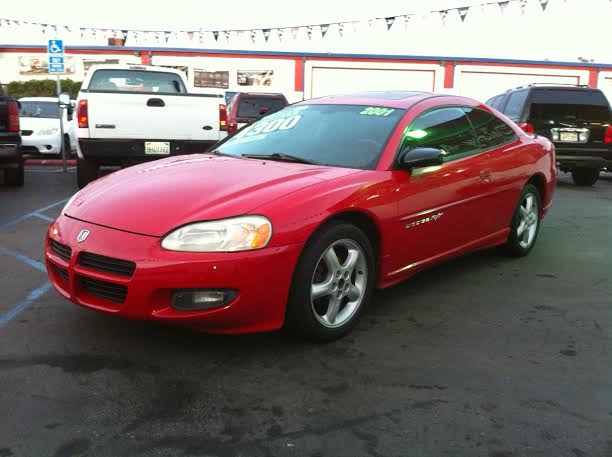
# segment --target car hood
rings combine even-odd
[[[127,168],[99,179],[80,191],[64,213],[73,218],[116,229],[152,236],[162,236],[177,227],[191,222],[224,218],[248,213],[273,200],[306,187],[339,177],[359,172],[360,170],[289,163],[198,154],[174,157]]]

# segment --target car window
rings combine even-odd
[[[57,102],[49,102],[27,101],[20,101],[21,106],[19,115],[23,117],[40,118],[48,118],[59,119],[59,106]]]
[[[511,93],[509,97],[503,112],[506,116],[515,121],[519,121],[524,109],[524,105],[529,91],[523,90]]]
[[[530,117],[536,120],[547,122],[566,122],[584,121],[609,122],[611,118],[610,108],[607,100],[602,92],[594,90],[541,89],[534,91],[531,100],[531,108]]]
[[[485,104],[495,109],[498,109],[499,111],[499,106],[503,98],[503,95],[498,95],[488,100]]]
[[[163,93],[167,94],[176,93],[187,93],[185,87],[180,77],[172,73],[150,71],[130,70],[97,70],[93,75],[87,90],[94,92],[104,92],[108,91],[158,93]]]
[[[241,117],[256,118],[263,114],[272,113],[277,111],[286,106],[287,106],[287,102],[283,99],[266,97],[242,97],[239,102],[237,114],[237,117]]]
[[[400,147],[400,151],[406,148],[426,147],[442,149],[446,161],[462,157],[477,152],[479,147],[474,131],[464,111],[459,107],[446,107],[432,110],[418,116],[405,131]]]
[[[480,148],[485,150],[494,148],[510,142],[517,138],[513,129],[504,122],[495,116],[483,110],[465,107],[464,109],[476,133]]]
[[[378,163],[382,152],[398,122],[405,113],[404,109],[354,105],[309,104],[305,105],[292,105],[254,122],[215,148],[221,153],[237,156],[252,155],[287,154],[319,164],[349,168],[374,169]]]

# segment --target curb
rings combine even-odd
[[[25,165],[28,166],[36,165],[39,166],[62,166],[63,163],[61,159],[25,159]],[[67,166],[76,166],[76,160],[72,159],[66,161]]]

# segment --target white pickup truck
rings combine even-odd
[[[77,101],[77,180],[80,188],[97,178],[100,165],[124,166],[148,160],[158,159],[166,156],[201,152],[227,135],[227,115],[223,91],[211,89],[204,92],[187,92],[188,84],[183,72],[163,67],[123,65],[100,65],[91,67],[82,85]]]

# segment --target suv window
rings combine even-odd
[[[500,105],[503,99],[503,95],[498,95],[488,100],[485,104],[495,109],[499,110]]]
[[[602,92],[595,90],[541,89],[532,91],[530,118],[545,121],[560,121],[564,120],[575,121],[595,121],[608,122],[611,116],[608,102]]]
[[[417,117],[406,130],[400,146],[400,151],[406,148],[427,147],[441,149],[445,154],[445,160],[452,160],[478,151],[478,142],[471,125],[463,109],[459,107],[446,107],[429,111]]]
[[[512,128],[495,116],[483,110],[465,107],[464,109],[476,133],[479,143],[481,149],[489,150],[508,143],[516,139],[516,135]]]
[[[522,91],[517,91],[510,94],[507,102],[503,112],[506,116],[515,121],[519,121],[521,116],[523,112],[525,102],[528,94],[528,90],[520,90]]]
[[[246,96],[248,97],[240,97],[238,104],[237,117],[256,118],[263,114],[271,114],[287,106],[286,100],[279,98]]]
[[[168,94],[175,93],[185,93],[187,92],[183,83],[179,76],[172,73],[150,71],[132,70],[96,70],[89,83],[88,90],[94,92],[116,91],[127,92],[162,93]]]

